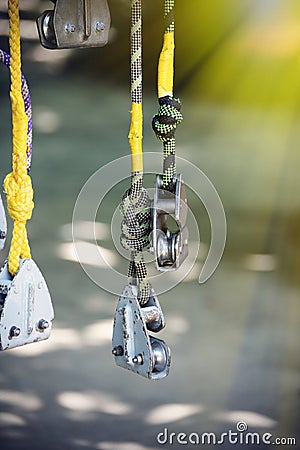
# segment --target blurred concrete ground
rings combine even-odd
[[[34,109],[35,136],[32,174],[35,190],[35,212],[28,228],[34,258],[44,273],[52,295],[56,316],[53,333],[49,341],[2,353],[0,377],[0,449],[66,449],[143,450],[161,448],[155,437],[167,427],[169,433],[195,433],[236,431],[236,424],[241,421],[247,423],[249,432],[270,433],[275,437],[295,437],[299,444],[300,387],[299,382],[299,333],[300,317],[299,300],[300,236],[299,125],[299,65],[300,39],[291,24],[300,19],[285,10],[283,5],[296,8],[296,2],[275,2],[277,6],[260,25],[266,38],[259,40],[257,21],[248,23],[210,57],[180,92],[184,105],[184,122],[178,131],[178,153],[201,168],[213,182],[223,201],[228,223],[228,238],[224,256],[216,273],[206,284],[200,286],[197,280],[210,240],[209,224],[204,208],[190,191],[189,202],[200,226],[201,246],[195,267],[185,281],[159,298],[167,320],[167,329],[160,334],[172,349],[172,366],[170,376],[162,382],[150,383],[116,367],[111,356],[111,325],[117,298],[102,290],[90,281],[78,263],[72,261],[70,224],[76,198],[86,180],[100,167],[128,152],[127,136],[129,117],[128,90],[116,82],[55,70],[49,75],[27,61]],[[10,131],[6,73],[1,70],[1,177],[10,170]],[[122,195],[123,184],[112,191],[98,220],[100,224],[100,245],[110,251],[114,250],[109,234],[110,218]],[[145,150],[158,152],[161,148],[150,130],[151,117],[156,110],[156,100],[151,91],[145,96]],[[165,444],[164,448],[182,448],[177,442]],[[286,44],[278,46],[277,33]],[[221,446],[228,449],[237,445],[226,443]],[[265,443],[251,448],[268,448]],[[284,22],[283,17],[289,17],[288,27]],[[271,40],[271,29],[277,31]]]

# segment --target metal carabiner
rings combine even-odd
[[[136,286],[131,285],[127,285],[123,291],[118,303],[115,315],[112,340],[113,348],[112,352],[115,358],[116,364],[152,380],[164,378],[168,375],[170,363],[170,348],[161,340],[149,335],[148,331],[157,332],[164,328],[165,324],[163,314],[156,296],[152,288],[147,306],[141,307],[138,301],[138,290]]]
[[[40,41],[42,46],[48,49],[56,49],[86,47],[100,47],[107,44],[110,25],[110,14],[107,0],[56,0],[54,10],[46,10],[37,20],[37,25]]]
[[[16,275],[12,277],[8,270],[8,265],[6,261],[0,272],[0,350],[4,350],[47,339],[50,335],[54,313],[48,288],[44,279],[40,271],[35,263],[32,259],[24,259],[20,261],[20,268]]]
[[[152,246],[156,261],[157,269],[161,271],[165,271],[174,270],[180,267],[188,254],[188,230],[186,226],[187,212],[187,202],[184,184],[181,173],[174,178],[172,191],[163,189],[162,175],[157,175],[156,178],[152,215]],[[177,230],[171,231],[168,224],[168,216],[170,216],[176,221]]]

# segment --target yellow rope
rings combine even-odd
[[[19,258],[29,258],[31,257],[26,228],[26,223],[31,217],[34,205],[33,200],[33,191],[30,177],[27,173],[27,156],[26,152],[27,148],[27,136],[28,120],[25,111],[25,107],[21,91],[22,84],[21,73],[21,54],[20,33],[19,4],[18,0],[8,0],[9,24],[10,29],[9,36],[10,53],[11,57],[10,66],[11,88],[10,94],[12,110],[12,143],[13,147],[12,158],[12,172],[7,175],[4,182],[4,188],[7,198],[8,211],[14,222],[13,232],[9,254],[8,261],[9,270],[12,275],[16,274],[19,268]]]
[[[173,94],[173,82],[174,60],[174,50],[175,46],[174,41],[174,32],[173,31],[164,34],[164,38],[163,47],[160,56],[159,60],[158,73],[158,96],[159,98],[167,96],[167,95],[172,96]]]
[[[128,136],[130,145],[132,166],[131,171],[134,172],[139,172],[143,171],[143,164],[142,141],[143,117],[142,108],[142,104],[133,102],[131,112],[131,121],[129,134]]]

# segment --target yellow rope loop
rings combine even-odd
[[[8,211],[14,222],[14,226],[9,255],[9,270],[12,275],[15,275],[19,267],[19,258],[29,258],[31,257],[26,228],[26,222],[31,218],[34,205],[33,200],[33,191],[30,177],[26,174],[22,177],[21,182],[16,179],[14,172],[10,172],[6,177],[4,181],[4,187],[6,194]]]

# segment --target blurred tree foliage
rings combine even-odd
[[[251,106],[296,108],[299,96],[300,10],[299,0],[212,0],[208,2],[203,0],[176,0],[176,93],[191,96],[194,100],[233,103]],[[129,81],[129,52],[130,0],[108,0],[112,19],[111,39],[105,48],[79,49],[68,54],[59,75],[87,77],[90,81],[104,78],[112,83],[128,88]],[[143,0],[143,31],[144,85],[151,93],[155,92],[157,62],[162,42],[163,24],[163,0]],[[42,79],[41,74],[47,65],[40,61],[38,65],[32,56],[34,47],[38,46],[37,41],[23,39],[23,60],[26,71],[33,77],[38,73],[37,82]],[[34,0],[20,0],[23,20],[35,20],[41,11],[54,7],[50,1]],[[0,44],[2,48],[7,49],[7,37],[1,37]],[[1,19],[7,18],[5,6],[1,5]],[[56,74],[54,64],[52,74]]]

